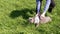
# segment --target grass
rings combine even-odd
[[[52,18],[52,21],[46,24],[42,24],[37,28],[35,28],[34,24],[29,24],[29,22],[27,20],[28,18],[34,16],[36,14],[35,11],[36,6],[35,3],[36,3],[35,0],[0,0],[0,34],[60,34],[60,11],[59,13],[60,9],[59,10],[60,6],[59,3],[60,5],[60,0],[55,0],[56,6],[53,10],[53,12],[51,13],[46,12],[48,13],[46,14]],[[42,10],[44,8],[42,5]],[[44,3],[43,4],[43,6],[45,2],[44,2],[44,0],[43,1]]]

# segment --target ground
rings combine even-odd
[[[52,21],[46,24],[40,24],[38,28],[35,27],[34,24],[30,24],[28,21],[28,18],[33,16],[36,14],[35,11],[36,13],[35,9],[36,11],[35,7],[36,9],[36,4],[35,0],[0,0],[0,34],[60,34],[60,7],[59,3],[60,5],[60,0],[55,0],[56,5],[52,12],[53,13],[49,13],[47,10],[47,15],[51,17],[52,19]],[[41,10],[42,12],[45,4],[45,0],[43,0],[44,3],[42,5],[42,10]]]

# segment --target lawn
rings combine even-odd
[[[60,5],[58,4],[60,4],[60,0],[55,0],[56,5],[52,12],[52,13],[47,12],[47,15],[51,17],[52,19],[52,21],[46,24],[40,24],[38,28],[35,27],[34,24],[30,24],[28,21],[28,18],[34,16],[36,13],[35,14],[36,10],[35,12],[36,8],[36,1],[34,0],[0,0],[0,34],[60,34],[60,11],[59,13],[60,9]],[[42,1],[44,2],[42,6],[42,10],[41,10],[42,12],[45,4],[45,0]]]

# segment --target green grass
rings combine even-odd
[[[56,7],[54,8],[52,13],[51,14],[47,12],[47,15],[51,17],[52,19],[52,21],[51,22],[46,24],[42,24],[37,28],[35,28],[34,24],[29,24],[29,22],[27,20],[28,18],[35,15],[36,14],[35,11],[36,6],[35,3],[36,3],[35,0],[0,0],[0,34],[60,34],[60,7],[59,3],[60,5],[60,0],[55,0],[56,4]],[[42,9],[43,11],[43,7],[42,5]],[[44,1],[44,3],[45,3],[45,2]],[[43,3],[43,5],[44,5],[44,4]]]

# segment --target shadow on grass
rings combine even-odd
[[[30,14],[34,14],[35,9],[31,9],[23,8],[25,9],[18,10],[14,10],[11,12],[9,17],[13,19],[18,18],[16,17],[22,16],[24,20],[25,19],[26,21],[27,22],[23,21],[23,23],[21,22],[16,23],[19,25],[20,25],[20,24],[25,27],[29,25],[28,20],[27,19],[32,15],[27,14],[29,11]]]
[[[31,16],[27,14],[29,11],[30,14],[34,14],[35,9],[34,11],[34,9],[30,9],[24,8],[26,9],[18,10],[13,10],[10,15],[11,18],[16,18],[20,16],[21,16],[25,19],[27,19]]]

